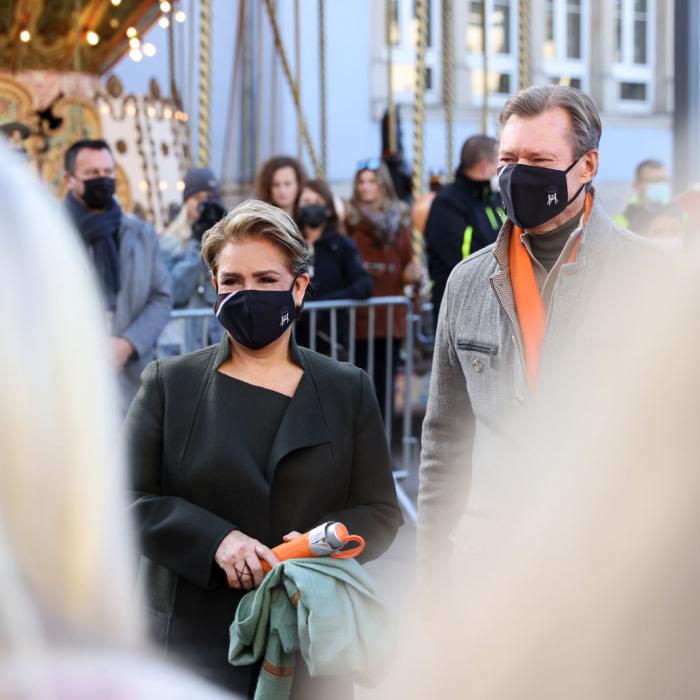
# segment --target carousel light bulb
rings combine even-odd
[[[143,56],[142,52],[137,48],[132,48],[129,53],[130,58],[135,62],[139,62],[142,60]]]
[[[154,44],[150,42],[148,42],[143,45],[142,50],[147,57],[151,57],[155,56],[156,52],[156,48]]]
[[[163,111],[163,117],[167,119],[171,119],[173,115],[173,113],[172,109],[166,107]]]
[[[100,39],[99,35],[95,31],[91,30],[87,32],[86,37],[87,43],[92,46],[96,46],[99,43]]]
[[[159,21],[159,26],[164,29],[166,29],[169,27],[170,23],[168,18],[164,16],[162,16]]]
[[[172,8],[171,3],[166,0],[163,0],[160,4],[160,10],[165,14],[169,13],[170,12]]]
[[[139,190],[143,192],[147,191],[148,189],[148,182],[145,180],[141,180],[138,184]]]
[[[121,4],[122,0],[111,0],[111,4],[115,7],[117,7]]]
[[[24,43],[28,43],[31,39],[31,33],[27,30],[25,29],[20,32],[19,36],[20,40]]]
[[[149,117],[155,117],[157,112],[155,108],[156,107],[150,106],[147,109],[147,113]]]
[[[114,18],[112,18],[109,23],[111,28],[114,29],[115,29],[119,26],[119,22],[118,19]]]
[[[108,115],[110,111],[109,107],[107,104],[103,104],[100,108],[100,112],[104,115]]]
[[[186,15],[184,11],[180,10],[176,12],[175,17],[174,15],[175,19],[178,23],[184,23],[186,19]]]
[[[138,32],[136,28],[132,26],[131,26],[127,28],[126,32],[126,36],[129,38],[133,38],[137,36]]]
[[[129,44],[132,49],[138,49],[140,46],[140,39],[136,37],[134,37],[129,40]]]
[[[136,112],[136,107],[132,104],[130,104],[126,106],[125,111],[128,116],[135,116]]]
[[[185,187],[185,184],[183,180],[178,180],[176,184],[176,187],[178,191],[184,191]]]
[[[166,191],[168,187],[168,185],[166,181],[161,180],[159,183],[159,189],[162,191]]]
[[[189,118],[187,114],[188,113],[182,112],[182,120],[183,122],[187,122]]]

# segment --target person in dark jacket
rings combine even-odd
[[[495,139],[482,135],[475,135],[466,140],[462,147],[459,166],[455,174],[454,182],[441,188],[432,204],[425,229],[426,250],[429,273],[433,283],[432,294],[435,321],[437,318],[447,280],[452,270],[462,259],[494,242],[506,217],[501,207],[500,197],[493,191],[492,182],[496,177],[497,163],[497,143]]]
[[[371,278],[364,268],[354,241],[350,238],[337,232],[336,228],[338,219],[332,194],[327,184],[321,180],[313,180],[306,183],[300,196],[297,220],[309,248],[311,256],[311,279],[309,301],[366,299],[372,295],[373,286]],[[328,355],[332,354],[333,344],[329,312],[316,312],[316,350]],[[335,341],[336,356],[343,359],[347,357],[349,331],[347,311],[337,311],[337,335]],[[297,326],[297,340],[302,345],[309,345],[309,318],[305,315]]]
[[[227,332],[220,344],[186,355],[158,360],[145,369],[142,386],[127,416],[125,430],[132,475],[133,513],[140,536],[143,557],[140,568],[156,641],[203,675],[244,697],[252,697],[258,677],[256,667],[233,667],[228,663],[229,629],[242,596],[262,583],[262,559],[272,566],[278,563],[270,548],[323,522],[338,521],[366,539],[365,561],[376,558],[389,547],[402,521],[392,476],[390,457],[377,402],[368,376],[361,370],[296,345],[291,328],[308,286],[308,249],[294,221],[279,208],[251,199],[232,210],[205,235],[201,249],[217,292],[217,318]],[[352,684],[335,679],[309,679],[299,667],[292,698],[331,697],[340,700],[351,697]]]

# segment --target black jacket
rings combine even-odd
[[[201,407],[212,396],[212,379],[219,365],[231,355],[227,335],[220,344],[187,355],[160,360],[149,365],[143,373],[142,386],[129,411],[125,426],[133,493],[133,509],[143,554],[138,572],[145,591],[157,641],[203,672],[210,671],[234,690],[245,689],[251,670],[227,665],[228,631],[242,593],[230,588],[213,558],[222,539],[235,528],[271,547],[281,543],[283,535],[292,530],[305,531],[324,521],[339,520],[367,540],[364,560],[374,559],[388,548],[402,522],[392,477],[390,457],[376,399],[367,375],[354,366],[338,363],[291,343],[291,356],[306,373],[289,405],[271,448],[269,461],[263,470],[236,469],[235,454],[211,454],[210,445],[192,443]],[[221,430],[236,431],[225,415],[221,416]]]
[[[313,270],[310,300],[365,299],[372,296],[373,286],[371,278],[363,266],[356,244],[352,239],[333,230],[326,230],[320,239],[314,244],[313,257]]]
[[[429,273],[433,282],[433,305],[437,316],[447,280],[452,270],[464,257],[494,242],[505,219],[499,196],[492,191],[489,183],[471,180],[458,170],[454,182],[440,189],[431,207],[424,232]]]
[[[363,265],[355,241],[328,228],[314,245],[312,279],[307,301],[362,299],[370,298],[373,291],[373,281]],[[316,321],[316,350],[328,356],[331,352],[330,338],[331,334],[329,312],[317,312]],[[347,311],[340,311],[337,315],[337,326],[338,358],[343,359],[346,355],[349,332]],[[309,316],[305,314],[296,328],[298,344],[309,347]]]

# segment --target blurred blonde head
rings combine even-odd
[[[127,511],[125,474],[117,437],[116,390],[107,365],[106,329],[97,290],[84,251],[58,204],[0,143],[0,322],[3,328],[0,349],[3,383],[0,395],[0,629],[0,651],[6,655],[28,652],[33,654],[48,642],[81,639],[120,645],[140,640],[139,610],[134,597],[130,527]]]

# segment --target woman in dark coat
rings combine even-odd
[[[294,222],[282,210],[258,201],[247,201],[232,211],[205,235],[202,250],[217,289],[217,317],[227,331],[220,345],[150,364],[144,373],[142,387],[127,416],[126,431],[134,491],[133,509],[142,545],[141,574],[157,640],[171,652],[209,678],[244,696],[253,693],[258,671],[253,667],[235,668],[228,664],[229,627],[241,596],[258,585],[264,576],[260,560],[277,563],[270,549],[293,531],[303,532],[329,519],[340,521],[367,540],[365,560],[379,556],[389,546],[402,520],[396,499],[389,456],[377,403],[366,374],[353,366],[342,365],[293,343],[291,327],[309,281],[307,248]],[[305,677],[299,666],[292,697],[351,697],[351,684]]]
[[[311,252],[311,283],[308,298],[312,301],[365,299],[371,296],[373,287],[372,280],[364,268],[354,241],[346,236],[337,232],[338,219],[332,194],[327,184],[321,180],[313,180],[306,183],[300,195],[297,222]],[[328,355],[332,353],[332,338],[330,312],[316,312],[316,350]],[[347,346],[349,334],[347,311],[336,311],[337,323],[336,351],[338,359],[347,359]],[[297,328],[297,341],[303,345],[309,346],[309,315],[305,314]]]

